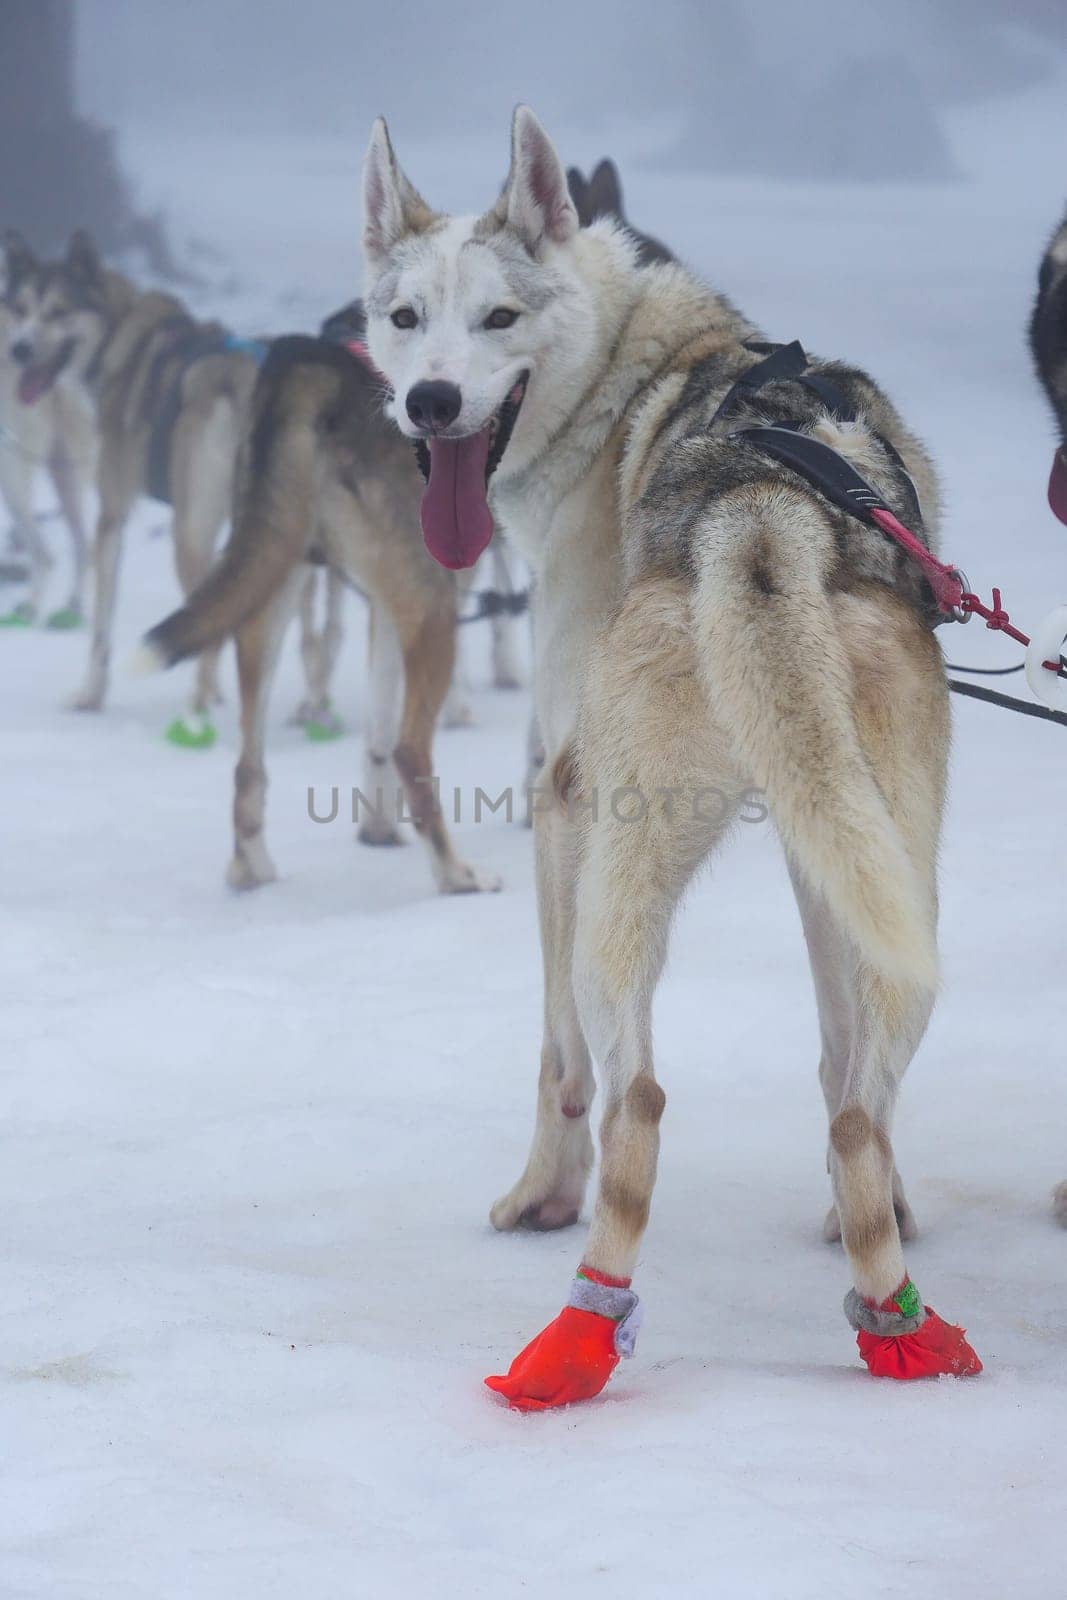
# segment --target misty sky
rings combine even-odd
[[[406,0],[181,0],[79,0],[79,95],[84,109],[107,125],[186,129],[349,133],[361,149],[370,119],[379,110],[416,137],[499,135],[516,100],[527,100],[550,123],[608,133],[628,116],[660,128],[660,144],[673,163],[703,170],[867,177],[949,177],[952,163],[940,130],[940,109],[951,102],[1013,91],[1061,67],[1067,52],[1067,4],[1062,0],[893,0],[892,7],[872,0],[760,0],[540,0],[540,4],[469,3],[443,7]]]

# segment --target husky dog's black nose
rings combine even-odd
[[[20,339],[13,344],[10,349],[11,358],[19,365],[26,365],[31,361],[33,354],[33,346],[29,341]]]
[[[461,389],[447,381],[433,380],[420,382],[412,387],[406,398],[406,411],[412,423],[421,430],[428,433],[448,427],[459,415],[462,407]]]

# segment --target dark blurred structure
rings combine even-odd
[[[136,215],[117,160],[112,132],[76,114],[74,90],[75,0],[0,0],[0,225],[18,228],[41,254],[61,250],[74,227],[87,226],[106,255],[137,248],[157,271],[174,271],[159,222]]]

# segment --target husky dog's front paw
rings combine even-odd
[[[467,863],[458,860],[449,863],[442,868],[438,874],[438,885],[440,892],[448,894],[467,894],[483,892],[498,892],[502,886],[502,879],[496,874],[477,871]]]
[[[81,712],[97,712],[102,709],[104,694],[103,688],[94,684],[88,684],[67,702],[69,709]]]
[[[450,693],[442,710],[441,717],[441,724],[444,729],[452,730],[473,727],[476,721],[474,711],[470,701],[464,693]]]
[[[262,841],[247,841],[238,846],[226,872],[226,880],[229,886],[238,891],[249,891],[277,880],[277,871]]]
[[[1053,1192],[1053,1215],[1062,1226],[1067,1227],[1067,1180],[1058,1184]]]
[[[28,601],[21,601],[11,611],[0,616],[0,627],[9,628],[29,628],[36,622],[38,614],[36,606]]]
[[[45,627],[52,631],[70,631],[80,628],[84,621],[84,614],[80,603],[76,598],[72,598],[67,605],[52,612],[45,618]]]
[[[380,813],[368,813],[362,819],[357,830],[356,837],[360,844],[375,847],[392,847],[405,845],[406,841],[403,835],[393,822]]]
[[[581,1194],[569,1194],[552,1195],[539,1200],[532,1197],[524,1185],[520,1184],[506,1195],[497,1200],[490,1210],[490,1223],[498,1231],[514,1231],[520,1229],[535,1231],[553,1231],[576,1224],[580,1216]]]

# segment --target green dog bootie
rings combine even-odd
[[[84,619],[80,606],[74,605],[69,605],[55,611],[48,616],[45,623],[46,628],[55,631],[68,631],[76,629],[82,626]]]
[[[0,627],[13,628],[22,628],[29,627],[33,624],[35,617],[34,609],[29,602],[23,601],[14,607],[12,611],[0,616]]]
[[[167,741],[179,748],[192,749],[207,749],[215,744],[217,737],[217,729],[203,713],[192,713],[187,717],[178,717],[167,728],[165,734]]]
[[[327,742],[335,740],[343,736],[345,728],[343,723],[331,706],[327,706],[321,717],[313,717],[304,723],[304,730],[307,738],[313,742]]]

